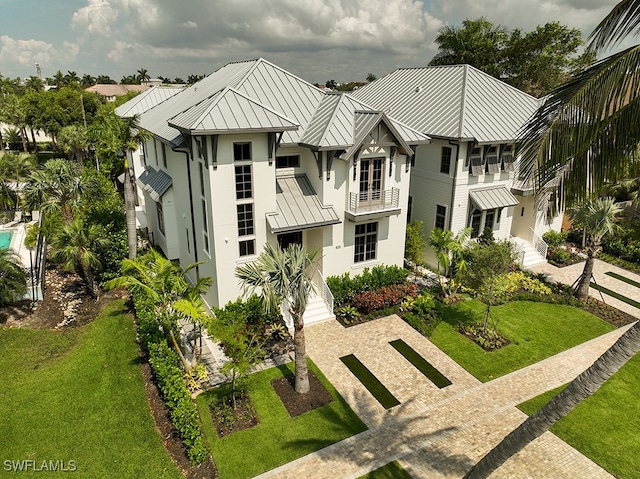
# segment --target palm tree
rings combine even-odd
[[[122,264],[122,276],[109,281],[105,285],[105,290],[123,286],[128,288],[132,292],[146,295],[155,303],[159,329],[163,331],[167,337],[171,341],[187,372],[195,366],[185,358],[175,336],[178,331],[177,317],[187,317],[191,320],[199,322],[203,304],[196,299],[208,289],[212,282],[210,277],[200,278],[194,285],[190,284],[187,278],[187,273],[202,263],[194,263],[189,265],[184,269],[165,258],[152,248],[148,253],[137,259],[125,259]],[[193,304],[186,304],[185,299]]]
[[[59,212],[66,223],[71,223],[73,215],[78,206],[84,185],[81,179],[81,167],[77,164],[64,159],[53,159],[46,162],[42,168],[33,172],[29,178],[23,190],[23,201],[28,211],[39,210],[45,213],[54,212]]]
[[[146,69],[142,68],[137,71],[137,73],[136,77],[139,83],[141,83],[149,80],[151,78],[150,77]]]
[[[76,216],[72,222],[64,225],[60,231],[55,235],[52,242],[53,248],[52,259],[63,264],[65,268],[77,272],[89,288],[93,297],[97,299],[100,289],[95,279],[96,273],[102,268],[97,252],[109,244],[105,232],[100,226],[95,224],[87,225],[80,216]]]
[[[129,163],[129,154],[138,149],[139,145],[150,138],[150,134],[146,131],[139,128],[137,115],[123,119],[117,116],[113,108],[106,106],[100,111],[100,119],[92,124],[89,134],[95,143],[97,159],[108,160],[119,159],[119,165],[124,171],[124,194],[127,225],[127,230],[129,253],[129,259],[135,259],[137,252],[137,235],[136,226],[134,176],[132,172],[132,167]]]
[[[9,153],[5,153],[0,156],[0,210],[14,211],[18,205],[18,187],[20,182],[26,179],[29,175],[37,167],[37,158],[32,155]]]
[[[19,259],[15,254],[8,250],[0,249],[0,306],[6,306],[22,299],[26,293],[27,289],[27,274],[20,264]]]
[[[432,229],[429,239],[429,243],[436,255],[439,282],[443,293],[445,297],[450,297],[455,296],[465,274],[468,266],[467,262],[469,255],[468,241],[471,235],[472,229],[468,228],[464,229],[454,236],[452,230],[443,230],[439,228]]]
[[[88,148],[87,129],[80,125],[74,124],[62,128],[58,134],[58,145],[68,156],[69,160],[73,160],[82,165]]]
[[[615,221],[616,217],[623,210],[614,201],[614,199],[608,197],[590,200],[580,206],[569,211],[569,214],[575,225],[583,228],[585,232],[585,248],[587,255],[587,259],[585,263],[584,269],[577,286],[575,296],[581,299],[587,298],[595,260],[595,258],[602,248],[602,240],[604,236],[612,234],[615,230],[617,226]]]
[[[303,394],[308,392],[310,388],[306,360],[306,351],[303,316],[312,293],[315,287],[312,281],[313,270],[319,254],[319,250],[305,250],[301,245],[291,244],[284,250],[267,242],[263,251],[255,262],[240,266],[236,268],[236,275],[242,282],[245,293],[253,293],[260,291],[265,301],[265,307],[271,311],[283,305],[287,308],[293,319],[294,327],[295,367],[295,389],[297,393]]]
[[[598,192],[608,181],[616,181],[640,142],[639,105],[640,92],[635,86],[640,78],[640,44],[603,59],[554,91],[526,127],[524,138],[517,148],[523,156],[523,174],[533,180],[539,191],[549,191],[559,193],[553,207],[577,203],[590,197],[593,192]],[[464,478],[471,479],[486,478],[505,461],[547,430],[583,400],[591,395],[640,350],[640,322],[636,322],[608,350],[537,413],[530,417],[479,461]],[[605,18],[591,35],[591,48],[598,50],[617,43],[631,33],[637,34],[640,29],[640,0],[622,0]]]

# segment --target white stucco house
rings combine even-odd
[[[331,306],[322,277],[358,271],[378,264],[402,265],[412,160],[417,145],[428,144],[430,138],[381,111],[369,107],[348,94],[326,92],[263,59],[228,64],[193,85],[165,98],[134,99],[116,110],[122,116],[140,113],[140,126],[154,135],[143,147],[141,158],[133,160],[145,224],[155,244],[169,257],[184,265],[204,261],[192,274],[213,277],[213,285],[204,299],[211,306],[222,306],[242,293],[234,273],[237,266],[255,259],[267,241],[285,246],[293,242],[321,250],[319,272],[314,279],[320,294],[305,316],[305,322],[330,316]]]
[[[513,155],[513,145],[520,129],[539,106],[539,100],[468,65],[399,69],[355,91],[354,97],[430,137],[432,143],[418,145],[411,174],[409,201],[410,219],[423,220],[426,235],[435,227],[452,230],[455,234],[466,227],[473,227],[473,237],[481,235],[486,227],[492,229],[495,239],[511,239],[520,251],[520,261],[526,266],[545,260],[546,247],[540,236],[547,230],[560,230],[562,215],[548,220],[544,209],[536,205],[533,189],[519,181]],[[427,248],[427,258],[435,263],[431,249]]]

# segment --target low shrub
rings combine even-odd
[[[337,276],[331,276],[327,277],[326,281],[334,297],[334,303],[337,307],[350,302],[359,294],[376,290],[385,287],[402,284],[406,283],[408,277],[410,273],[407,269],[396,266],[388,266],[380,265],[372,268],[365,268],[361,274],[351,277],[349,273]]]
[[[424,336],[426,337],[430,336],[437,323],[434,318],[426,318],[412,312],[407,312],[402,315],[403,320]]]
[[[136,321],[137,325],[138,336],[141,346],[144,351],[148,351],[149,344],[161,342],[165,336],[159,328],[159,324],[156,318],[155,305],[151,299],[142,293],[137,293],[133,292],[132,296],[135,308]]]
[[[360,319],[360,314],[358,310],[354,307],[349,305],[346,305],[341,307],[336,310],[336,315],[344,324],[348,325],[354,323]]]
[[[542,238],[547,244],[550,248],[554,248],[559,246],[567,242],[568,234],[567,232],[558,232],[551,230],[542,235]]]
[[[568,264],[571,259],[571,254],[567,250],[560,248],[550,248],[547,256],[548,260],[551,264],[563,266]]]
[[[169,348],[164,340],[163,342],[149,344],[149,362],[152,366],[157,383],[163,398],[170,412],[172,422],[187,450],[187,455],[193,464],[199,464],[209,455],[201,433],[199,416],[183,378],[183,371],[178,367],[179,359],[176,352]]]
[[[508,284],[507,282],[506,290],[509,294],[521,290],[530,293],[535,293],[541,295],[549,295],[552,293],[551,289],[538,279],[526,274],[522,271],[515,271],[507,274]]]
[[[366,291],[355,296],[352,301],[352,305],[364,314],[387,307],[400,304],[407,296],[415,298],[418,294],[416,285],[412,283],[407,284],[398,284],[384,287],[371,291]]]
[[[472,324],[465,324],[461,326],[460,332],[472,340],[486,351],[491,351],[496,350],[508,344],[510,342],[497,331],[493,328],[489,327],[484,330],[482,325],[478,323],[474,323]]]

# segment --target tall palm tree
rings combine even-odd
[[[306,349],[303,316],[312,293],[315,287],[312,281],[313,268],[316,264],[319,253],[318,249],[307,250],[300,245],[291,244],[284,250],[267,242],[263,251],[255,262],[236,267],[236,275],[241,281],[245,291],[250,293],[261,292],[267,308],[273,310],[284,304],[293,318],[294,328],[295,368],[295,389],[297,393],[303,394],[308,392],[310,388],[306,360]]]
[[[602,240],[605,236],[613,233],[617,227],[616,220],[616,216],[623,210],[615,202],[612,197],[592,199],[582,205],[569,211],[569,214],[574,224],[583,228],[585,232],[585,248],[587,256],[583,272],[579,280],[576,290],[576,297],[584,299],[588,296],[589,288],[596,256],[602,250]]]
[[[593,192],[598,192],[609,181],[615,181],[640,142],[640,91],[636,86],[640,77],[640,44],[603,59],[554,91],[526,127],[523,142],[517,146],[523,157],[523,173],[534,182],[539,191],[550,191],[558,195],[552,206],[572,205],[590,197]],[[471,479],[486,478],[505,461],[547,430],[583,400],[591,395],[640,350],[640,322],[636,322],[608,350],[537,413],[530,417],[479,461],[464,478]],[[598,50],[617,43],[630,34],[637,34],[640,30],[640,0],[622,0],[605,18],[591,35],[591,48]]]
[[[97,224],[86,225],[81,217],[76,216],[72,222],[65,224],[62,228],[53,238],[53,244],[52,259],[63,264],[67,269],[77,272],[89,288],[92,295],[97,299],[100,289],[95,278],[97,273],[102,267],[97,252],[109,244],[104,230]]]
[[[137,114],[129,118],[121,118],[116,115],[114,109],[107,104],[100,112],[100,118],[91,126],[89,134],[95,141],[97,159],[112,160],[118,157],[118,164],[124,171],[124,194],[127,225],[127,231],[129,251],[128,255],[129,259],[135,259],[137,252],[137,240],[135,206],[135,191],[133,182],[135,178],[132,174],[132,166],[129,162],[129,155],[138,149],[139,145],[150,138],[150,134],[146,131],[139,128]]]
[[[152,248],[148,253],[138,259],[125,259],[122,264],[122,276],[107,282],[104,288],[109,289],[123,286],[128,288],[131,292],[136,292],[147,296],[155,303],[158,322],[158,326],[172,343],[187,372],[194,366],[186,360],[176,339],[179,327],[177,322],[178,316],[196,318],[196,309],[200,309],[201,304],[196,298],[206,291],[212,283],[211,277],[200,278],[193,286],[188,280],[187,273],[202,263],[194,263],[189,265],[184,269],[165,258]],[[195,304],[191,306],[182,301],[178,303],[183,298],[191,301]]]
[[[10,305],[23,298],[27,290],[27,273],[21,266],[19,260],[15,254],[8,250],[0,249],[0,306]]]
[[[150,79],[150,77],[147,70],[143,68],[140,68],[137,72],[137,73],[136,77],[139,83],[141,83]]]

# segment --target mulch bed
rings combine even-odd
[[[333,398],[329,393],[324,386],[310,370],[309,372],[310,391],[304,394],[300,394],[295,391],[295,375],[290,375],[272,380],[271,385],[280,398],[287,411],[292,418],[326,405],[332,402]]]
[[[249,396],[245,393],[237,395],[235,408],[233,405],[233,401],[231,397],[226,397],[222,403],[214,403],[209,406],[215,427],[219,437],[224,437],[239,431],[251,428],[258,424],[258,418]]]

